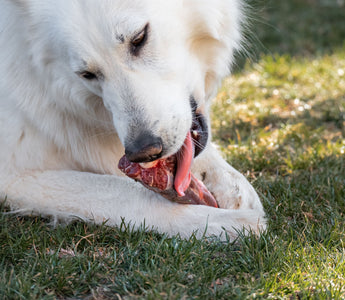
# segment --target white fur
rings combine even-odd
[[[238,230],[243,228],[257,232],[265,227],[263,208],[255,191],[245,178],[225,162],[210,143],[193,164],[193,171],[198,178],[206,173],[205,183],[221,204],[222,209],[199,206],[180,205],[166,200],[130,179],[123,177],[117,169],[117,163],[124,152],[124,143],[143,127],[161,137],[167,150],[166,155],[174,153],[180,148],[191,125],[192,116],[189,101],[191,94],[207,117],[210,100],[214,95],[222,78],[228,73],[234,51],[240,44],[241,9],[237,0],[101,0],[3,0],[0,5],[0,127],[0,197],[5,198],[12,208],[24,213],[37,213],[70,219],[76,217],[100,223],[107,219],[109,225],[119,225],[122,219],[138,227],[142,222],[161,232],[189,237],[195,230],[200,237],[207,227],[206,235],[221,235],[225,228],[231,238],[235,238]],[[129,52],[129,40],[149,22],[149,39],[137,58]],[[87,69],[100,71],[103,75],[102,79],[90,81],[78,77],[75,73]]]

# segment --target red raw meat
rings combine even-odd
[[[182,191],[183,196],[179,196],[179,193],[175,190],[174,185],[177,162],[176,154],[165,159],[161,159],[149,164],[132,163],[124,156],[120,159],[118,167],[123,172],[129,177],[138,181],[149,189],[154,191],[171,201],[183,204],[191,204],[206,205],[214,207],[218,207],[217,202],[211,193],[207,189],[204,184],[200,181],[191,173],[187,174],[187,177],[190,176],[190,182],[186,190]]]

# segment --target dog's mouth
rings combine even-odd
[[[206,120],[203,114],[199,112],[198,113],[196,109],[193,109],[193,119],[192,126],[190,130],[191,135],[195,150],[195,157],[199,155],[202,152],[206,145],[208,140],[208,128]]]
[[[128,176],[140,182],[148,188],[158,193],[172,201],[188,204],[200,204],[218,207],[216,200],[203,184],[203,183],[196,179],[191,172],[191,168],[194,158],[202,152],[206,145],[208,138],[208,129],[205,117],[197,111],[196,106],[192,106],[193,119],[192,125],[185,139],[183,144],[178,152],[166,158],[162,158],[148,163],[135,163],[131,162],[124,156],[119,163],[119,168]]]
[[[175,169],[174,180],[173,185],[179,197],[185,196],[185,192],[190,185],[191,181],[191,168],[193,161],[193,159],[201,153],[205,147],[208,139],[208,131],[207,124],[205,118],[202,114],[197,112],[196,109],[193,109],[193,120],[192,125],[189,132],[188,132],[183,144],[178,152],[166,158],[162,158],[151,162],[145,163],[139,163],[138,166],[139,168],[148,169],[159,169],[162,164],[160,163],[166,160],[171,161],[175,161],[176,166]],[[158,174],[154,180],[160,180],[159,176]]]
[[[174,186],[179,196],[184,196],[184,192],[190,184],[191,178],[191,169],[192,163],[194,158],[200,154],[205,147],[208,139],[208,131],[207,124],[205,118],[202,114],[197,112],[196,109],[192,109],[193,113],[193,122],[190,130],[187,135],[183,145],[180,149],[175,155],[176,155],[177,162],[176,173],[174,182]]]

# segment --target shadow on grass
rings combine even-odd
[[[287,1],[265,0],[250,0],[248,12],[248,27],[245,31],[246,45],[244,53],[238,54],[235,72],[241,70],[247,58],[255,62],[263,54],[288,54],[292,56],[315,56],[333,53],[335,49],[342,48],[345,44],[345,2],[342,0],[291,0]]]

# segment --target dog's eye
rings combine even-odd
[[[81,71],[83,72],[78,72],[78,75],[83,78],[87,80],[93,80],[97,79],[97,75],[91,72],[87,71]]]
[[[148,36],[148,34],[149,24],[146,24],[142,31],[135,35],[131,41],[131,53],[135,56],[137,56],[139,53],[141,49],[145,44],[147,40]]]

